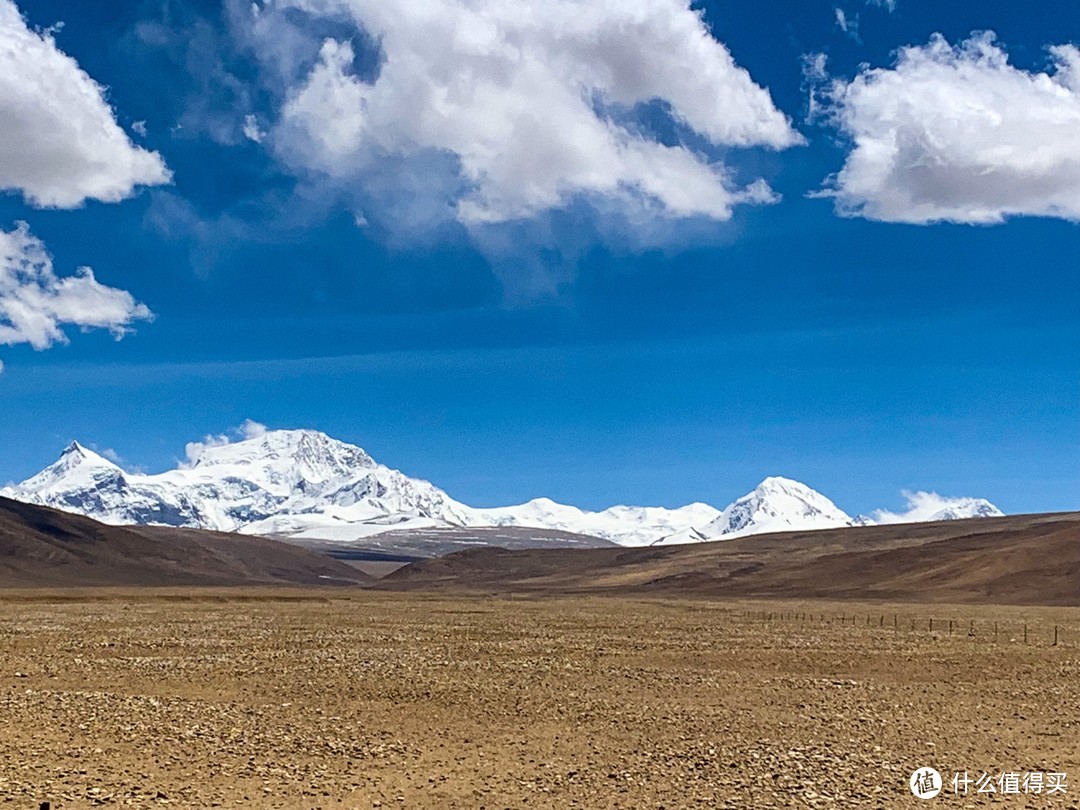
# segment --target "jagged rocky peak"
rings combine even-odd
[[[47,489],[63,482],[75,484],[84,484],[93,479],[98,480],[103,476],[122,474],[122,470],[115,464],[97,453],[73,440],[63,451],[56,461],[19,486],[32,491]]]
[[[72,441],[62,452],[57,463],[65,461],[70,464],[83,463],[87,463],[98,464],[104,466],[116,466],[115,464],[97,453],[85,447],[76,441]]]
[[[297,481],[322,482],[355,474],[376,467],[376,461],[361,448],[333,439],[325,434],[314,430],[274,430],[240,441],[218,445],[209,445],[201,449],[191,469],[209,472],[211,468],[233,467],[248,468],[262,468],[277,480],[292,479]]]

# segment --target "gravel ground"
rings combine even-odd
[[[94,806],[323,808],[729,808],[1080,807],[1080,610],[740,603],[566,598],[544,600],[358,593],[298,598],[298,594],[156,594],[144,591],[82,599],[0,596],[0,806],[69,808]],[[1056,795],[955,795],[950,785],[932,801],[919,801],[908,790],[908,776],[919,766],[935,766],[949,781],[953,773],[1066,772],[1068,789]],[[1053,626],[1060,626],[1058,646],[1051,646]]]

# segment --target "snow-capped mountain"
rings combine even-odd
[[[1005,514],[994,505],[985,499],[964,498],[961,503],[949,506],[932,514],[928,521],[957,520],[961,519],[995,517],[1000,517]]]
[[[432,484],[377,463],[364,450],[311,430],[263,431],[237,442],[221,440],[193,446],[198,450],[179,468],[155,475],[134,474],[77,443],[70,444],[55,463],[20,484],[0,490],[2,496],[79,513],[110,524],[158,524],[269,535],[300,540],[356,541],[370,536],[403,529],[427,530],[451,527],[515,527],[556,530],[597,537],[628,546],[701,542],[768,532],[815,529],[902,521],[906,516],[881,511],[853,520],[823,495],[796,481],[777,477],[765,479],[756,489],[721,510],[700,502],[677,508],[617,506],[595,513],[542,498],[511,507],[475,508],[462,504]],[[930,493],[906,493],[912,508],[908,520],[934,520],[1001,515],[994,505],[978,499],[945,499]]]
[[[736,500],[710,521],[660,538],[651,544],[657,546],[723,540],[754,534],[788,531],[847,527],[859,524],[840,509],[829,499],[802,483],[782,477],[768,477],[751,492]]]
[[[590,512],[544,499],[504,508],[473,508],[460,503],[430,483],[378,464],[364,450],[310,430],[270,431],[242,441],[201,446],[195,461],[158,475],[133,475],[76,442],[67,448],[57,462],[16,487],[0,491],[0,495],[81,513],[110,524],[150,523],[269,535],[305,540],[351,541],[388,531],[458,526],[544,528],[594,536],[628,545],[646,545],[663,536],[709,522],[721,512],[706,504],[692,504],[680,509],[617,506],[601,512]]]
[[[751,492],[732,503],[715,519],[701,528],[702,534],[711,539],[731,538],[754,533],[845,527],[853,525],[852,518],[837,507],[831,500],[800,482],[780,477],[769,477]]]
[[[922,522],[990,517],[999,517],[1004,514],[994,505],[985,499],[944,497],[932,492],[903,492],[907,504],[907,509],[897,514],[886,510],[877,510],[869,520],[873,523],[884,524]]]
[[[549,528],[590,535],[613,541],[626,546],[639,546],[648,545],[663,537],[688,530],[708,523],[720,514],[720,510],[703,503],[695,503],[679,508],[615,506],[600,512],[590,512],[542,498],[518,506],[470,510],[469,518],[471,526],[512,526]]]
[[[364,451],[312,430],[272,431],[240,442],[203,448],[195,463],[156,475],[133,475],[76,442],[68,447],[57,462],[16,487],[0,492],[8,497],[77,512],[111,524],[149,523],[228,531],[289,534],[281,529],[294,525],[320,524],[329,526],[392,518],[422,517],[449,525],[462,525],[466,509],[430,483],[409,477],[375,462]]]

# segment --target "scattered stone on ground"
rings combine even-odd
[[[945,796],[941,806],[1080,807],[1080,610],[922,606],[787,605],[613,598],[503,599],[344,592],[335,597],[286,592],[160,594],[132,591],[98,598],[0,596],[0,806],[68,808],[98,807],[395,808],[898,808],[927,806],[908,791],[908,776],[919,766],[933,766],[948,778],[955,772],[1055,771],[1069,773],[1068,793],[1051,796]],[[1059,646],[1050,646],[1053,625],[1062,628]]]

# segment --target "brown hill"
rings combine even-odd
[[[88,518],[0,497],[0,587],[164,585],[355,584],[367,582],[370,578],[348,565],[314,552],[260,537],[156,527],[116,527],[102,524]]]
[[[445,588],[501,592],[570,593],[664,593],[722,597],[813,598],[1048,605],[1080,605],[1080,513],[1069,513],[760,535],[722,542],[640,549],[528,550],[476,549],[407,565],[382,580],[381,587],[400,589]]]

